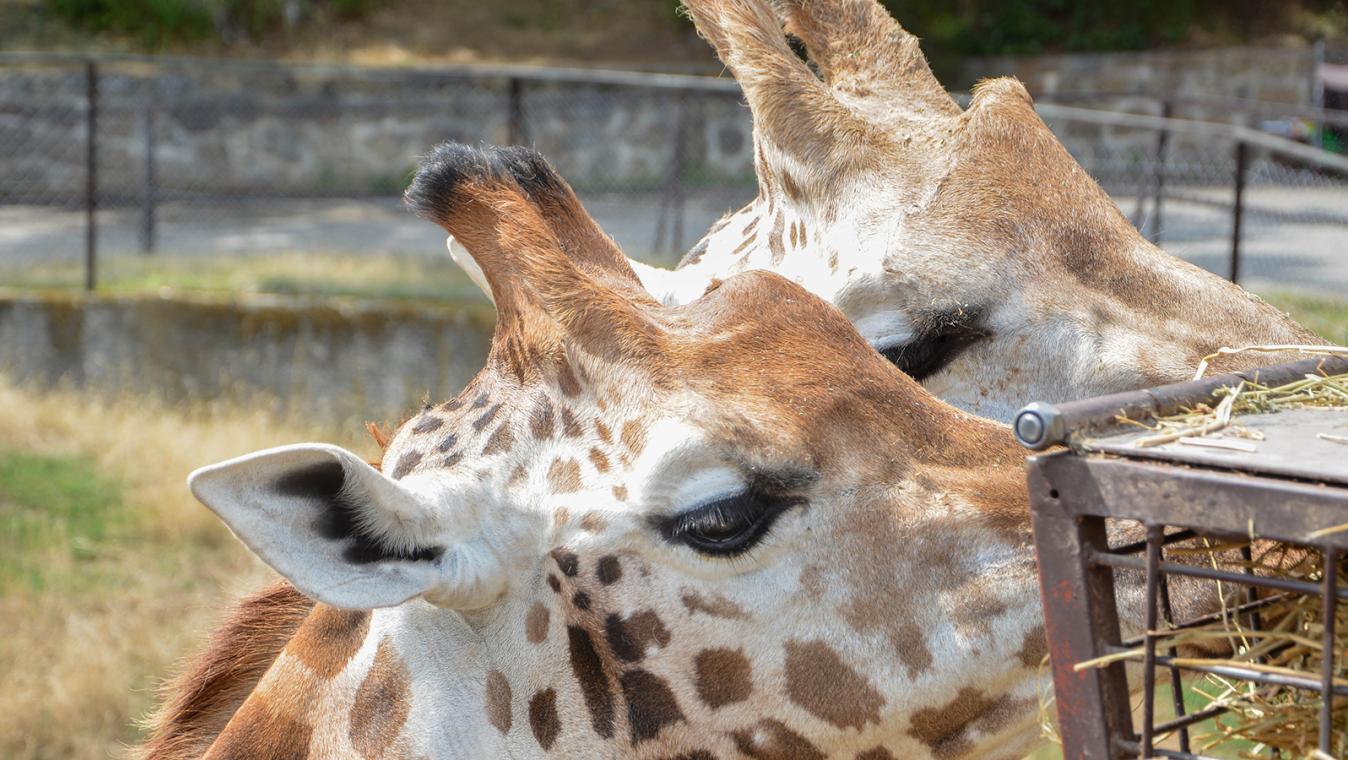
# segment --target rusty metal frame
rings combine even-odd
[[[1030,458],[1029,483],[1033,524],[1064,756],[1078,760],[1114,760],[1141,756],[1203,760],[1189,749],[1188,727],[1221,712],[1216,708],[1186,715],[1178,678],[1172,678],[1176,718],[1164,724],[1155,723],[1155,669],[1216,672],[1231,678],[1319,691],[1323,701],[1319,741],[1322,752],[1331,752],[1331,695],[1348,695],[1348,687],[1334,684],[1334,614],[1339,600],[1348,601],[1348,589],[1336,588],[1336,574],[1328,571],[1322,584],[1287,580],[1164,561],[1164,546],[1199,535],[1246,541],[1253,538],[1289,543],[1319,551],[1330,568],[1348,553],[1348,531],[1321,534],[1316,531],[1348,522],[1348,489],[1273,477],[1108,456],[1081,456],[1065,451]],[[1155,631],[1161,615],[1170,621],[1168,575],[1186,575],[1248,586],[1247,601],[1234,612],[1257,619],[1259,607],[1284,593],[1315,594],[1333,602],[1325,604],[1325,659],[1320,678],[1280,676],[1235,666],[1177,667],[1174,651],[1158,652],[1155,637],[1145,635],[1129,642],[1122,641],[1113,581],[1115,570],[1144,571],[1147,585],[1145,631]],[[1075,671],[1074,664],[1138,646],[1143,645],[1144,708],[1141,731],[1134,730],[1124,663]],[[1146,527],[1147,540],[1111,548],[1106,537],[1106,520],[1135,520]],[[1178,731],[1180,751],[1153,747],[1155,736]]]

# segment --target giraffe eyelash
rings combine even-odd
[[[726,558],[737,557],[749,551],[766,537],[779,517],[793,506],[803,503],[803,499],[796,497],[784,497],[759,487],[752,486],[737,494],[723,498],[679,514],[655,519],[654,526],[667,542],[686,545],[703,555]]]

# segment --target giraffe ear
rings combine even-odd
[[[192,493],[226,523],[233,533],[257,555],[309,597],[343,608],[372,608],[392,606],[442,588],[448,580],[444,571],[447,543],[431,499],[382,474],[349,450],[325,444],[301,444],[265,450],[199,469],[187,479]]]

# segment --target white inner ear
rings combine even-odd
[[[483,271],[466,247],[461,244],[452,235],[447,237],[446,244],[452,260],[466,272],[470,278],[486,295],[494,304],[494,298],[489,284]]]

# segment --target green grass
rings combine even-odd
[[[1274,291],[1262,296],[1267,302],[1287,312],[1298,322],[1322,337],[1337,345],[1348,345],[1348,299],[1336,299],[1320,296],[1314,296],[1284,291]]]
[[[319,297],[476,303],[483,306],[488,303],[482,293],[448,256],[436,257],[400,255],[280,254],[209,257],[140,256],[111,258],[103,262],[98,273],[98,291],[111,295],[179,292],[222,295],[243,294],[270,294]],[[0,281],[12,288],[34,290],[75,290],[83,287],[83,269],[79,263],[67,263],[0,267]]]
[[[81,567],[97,562],[124,535],[128,517],[123,506],[121,484],[99,473],[91,460],[77,456],[59,456],[0,450],[0,590],[23,589],[40,592],[75,578]]]

